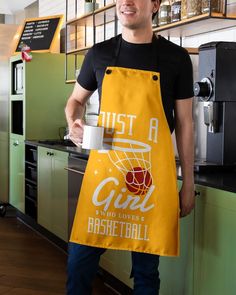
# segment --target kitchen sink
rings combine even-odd
[[[75,147],[76,145],[70,140],[61,140],[57,139],[53,140],[54,139],[50,139],[46,140],[39,140],[38,142],[43,144],[50,145],[59,145],[66,146]]]

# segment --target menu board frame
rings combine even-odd
[[[29,18],[25,19],[23,24],[19,29],[16,40],[15,47],[15,53],[20,53],[21,51],[19,47],[20,43],[22,42],[30,47],[32,52],[52,52],[52,51],[55,46],[55,42],[57,41],[57,36],[58,38],[62,25],[64,16],[62,15],[52,15],[54,16],[49,16],[34,18]],[[34,41],[36,36],[34,32],[35,27],[36,27],[38,31],[37,30],[38,37],[41,33],[40,39],[41,37],[41,41],[45,41],[45,35],[42,35],[42,31],[43,32],[47,30],[47,25],[50,26],[50,21],[54,21],[57,20],[58,18],[58,22],[56,27],[54,23],[54,32],[52,37],[51,35],[51,41],[50,43],[47,39],[48,44],[48,48],[42,49],[34,49],[34,46],[31,45]],[[29,37],[30,38],[26,40],[21,38],[28,35]],[[33,31],[31,30],[33,27]],[[31,26],[26,26],[29,25]],[[31,42],[28,41],[30,40]]]

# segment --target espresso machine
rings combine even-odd
[[[204,44],[199,47],[199,82],[194,82],[194,93],[204,104],[204,122],[207,126],[206,153],[206,163],[217,166],[228,167],[234,167],[236,164],[236,42],[213,42]]]

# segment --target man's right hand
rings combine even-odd
[[[80,119],[76,119],[70,127],[69,130],[69,137],[72,142],[76,145],[81,145],[83,138],[84,121]]]
[[[79,146],[81,145],[83,136],[83,131],[84,121],[81,119],[76,119],[79,118],[83,118],[83,116],[85,112],[85,108],[86,102],[91,95],[92,95],[93,91],[89,91],[85,89],[77,82],[76,82],[72,93],[67,102],[65,109],[65,113],[69,130],[69,137],[73,143]]]

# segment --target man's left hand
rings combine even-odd
[[[184,217],[191,213],[192,209],[194,208],[195,202],[195,196],[194,185],[186,186],[183,185],[179,193],[180,203],[180,217]]]

